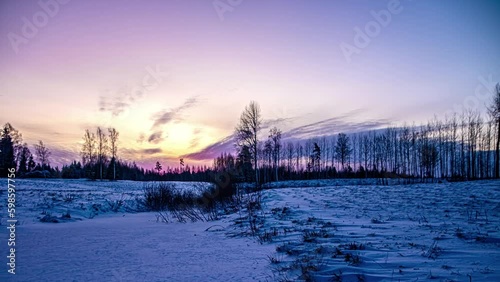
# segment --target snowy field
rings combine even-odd
[[[17,216],[21,224],[36,223],[46,216],[58,218],[62,222],[83,220],[98,217],[113,215],[117,212],[136,212],[138,209],[137,202],[137,198],[143,196],[143,190],[147,182],[124,181],[111,182],[106,181],[70,180],[56,179],[42,180],[18,179],[16,183],[17,188],[16,191],[17,202],[16,204]],[[179,189],[187,189],[196,190],[205,188],[211,185],[208,183],[203,183],[171,182]],[[1,205],[2,211],[0,215],[0,223],[5,225],[7,220],[6,216],[5,205]],[[4,186],[0,193],[7,188],[7,180],[4,178]],[[63,215],[69,214],[71,218],[64,218]],[[0,197],[7,198],[6,193]]]
[[[261,238],[277,245],[276,252],[270,256],[275,274],[281,281],[301,279],[315,281],[420,281],[432,279],[439,281],[500,281],[500,181],[482,181],[479,182],[431,184],[400,186],[359,186],[275,189],[267,191],[264,212],[262,219]]]
[[[247,211],[225,215],[216,222],[174,223],[160,223],[155,213],[139,213],[136,198],[141,196],[144,183],[124,181],[116,182],[93,182],[82,180],[18,180],[16,198],[18,225],[16,229],[16,275],[7,274],[8,237],[6,204],[7,194],[2,187],[0,243],[1,257],[0,281],[298,281],[423,281],[431,279],[435,281],[500,281],[500,181],[387,186],[361,185],[269,189],[263,192],[262,210],[255,213],[255,235],[251,236]],[[209,184],[176,183],[180,189],[199,189]]]

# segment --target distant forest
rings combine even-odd
[[[214,159],[212,166],[191,166],[180,159],[178,167],[163,167],[159,159],[151,170],[140,167],[134,163],[120,160],[118,146],[119,134],[113,127],[105,130],[99,127],[93,132],[85,130],[80,160],[65,165],[61,168],[50,166],[50,151],[43,140],[34,145],[34,156],[22,138],[22,134],[9,123],[5,124],[0,134],[0,177],[7,177],[8,168],[16,168],[18,177],[35,178],[76,178],[149,181],[153,180],[176,181],[213,181],[223,175],[229,176],[233,181],[263,183],[275,181],[340,178],[403,178],[418,181],[433,179],[466,180],[500,178],[500,85],[497,85],[486,116],[475,110],[465,110],[441,120],[435,118],[422,125],[406,125],[350,134],[341,133],[294,141],[282,140],[282,131],[275,127],[268,132],[261,132],[261,114],[259,105],[253,101],[244,109],[234,133],[236,154],[227,152]],[[262,135],[268,135],[267,139],[259,140]]]

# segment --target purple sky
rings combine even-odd
[[[41,138],[53,152],[53,163],[60,164],[77,158],[84,130],[114,126],[120,133],[120,155],[150,167],[156,160],[176,164],[179,156],[191,155],[190,163],[209,155],[203,150],[232,134],[240,113],[251,99],[260,103],[264,120],[277,125],[294,137],[306,138],[313,135],[374,128],[414,121],[418,123],[461,107],[465,103],[484,111],[487,90],[500,80],[499,1],[429,1],[425,0],[377,1],[258,1],[242,0],[239,5],[229,6],[238,1],[126,1],[58,1],[54,0],[26,1],[5,0],[0,2],[0,123],[10,122],[23,133],[25,141],[32,144]],[[369,42],[359,41],[365,35]]]

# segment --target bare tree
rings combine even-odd
[[[335,167],[335,154],[336,138],[337,137],[333,136],[330,139],[331,155],[331,163],[332,171]]]
[[[108,140],[106,135],[103,130],[99,127],[98,126],[96,134],[97,148],[97,156],[99,167],[100,178],[102,181],[103,177],[103,167],[105,160],[106,162],[108,146],[107,143]]]
[[[339,133],[335,150],[336,157],[340,162],[343,171],[344,169],[345,171],[345,164],[349,162],[350,156],[352,152],[351,146],[349,138],[346,134],[342,133]]]
[[[313,148],[312,153],[310,157],[313,170],[316,174],[316,177],[319,177],[319,173],[321,169],[321,149],[317,142],[314,142],[313,144]]]
[[[299,142],[297,142],[295,146],[296,166],[296,172],[299,173],[301,172],[302,162],[303,151],[303,147],[301,143]]]
[[[311,139],[307,139],[304,145],[304,154],[303,156],[305,160],[305,167],[308,172],[310,172],[313,167],[311,166],[310,157],[312,155],[313,147],[313,140]]]
[[[270,174],[272,174],[272,171],[270,171],[272,166],[273,154],[273,146],[272,141],[269,139],[264,142],[264,146],[262,152],[263,159],[264,177],[264,182],[266,182],[270,181]]]
[[[287,172],[290,177],[292,171],[293,165],[294,150],[295,150],[294,146],[292,142],[287,142],[286,149],[287,167]]]
[[[321,145],[320,147],[322,148],[321,153],[321,167],[320,172],[322,171],[326,172],[325,173],[324,177],[326,177],[327,166],[327,162],[329,159],[329,152],[328,141],[325,135],[321,139]]]
[[[118,140],[119,134],[116,130],[115,128],[110,128],[108,129],[109,135],[109,140],[110,142],[109,147],[111,155],[111,161],[113,165],[113,180],[116,180],[116,162],[118,147]]]
[[[465,112],[463,112],[462,114],[461,112],[460,129],[460,148],[461,146],[460,153],[460,175],[463,177],[467,176],[466,175],[466,157],[465,153],[466,131],[466,119]]]
[[[467,113],[468,137],[468,178],[477,178],[477,146],[478,138],[480,135],[481,126],[482,121],[479,113],[475,111],[469,110]]]
[[[96,141],[95,134],[90,132],[88,129],[85,132],[83,139],[83,142],[81,154],[82,160],[82,164],[86,167],[88,175],[86,175],[92,178],[92,179],[96,179],[93,171],[93,167],[96,161]]]
[[[39,161],[42,168],[46,167],[49,163],[49,157],[51,154],[51,153],[48,148],[47,148],[43,142],[44,141],[39,140],[38,144],[35,144],[34,146],[36,155],[37,155]]]
[[[492,102],[489,108],[489,112],[495,124],[497,131],[495,153],[495,178],[500,178],[500,84],[496,84],[495,91],[493,97]]]
[[[406,124],[405,124],[401,130],[400,141],[401,147],[401,151],[400,155],[402,156],[402,171],[403,175],[407,175],[410,174],[410,161],[411,153],[410,155],[411,141],[411,137],[410,130]]]
[[[454,177],[458,174],[458,169],[456,159],[457,159],[456,155],[456,151],[458,136],[458,127],[457,116],[455,112],[450,122],[450,131],[451,136],[450,145],[450,153],[451,161],[450,159],[451,172],[451,176]]]
[[[88,129],[85,132],[83,139],[82,152],[81,150],[82,161],[83,165],[92,165],[95,163],[96,155],[95,151],[96,145],[95,138],[95,134],[91,133]]]
[[[487,122],[487,126],[485,138],[485,142],[486,160],[486,177],[489,178],[493,176],[490,172],[491,172],[491,168],[490,170],[491,164],[491,143],[493,134],[492,129],[492,125],[493,121],[491,120]]]
[[[278,181],[278,174],[279,162],[281,147],[281,136],[282,132],[278,128],[274,127],[270,129],[269,138],[272,143],[273,166],[275,173],[275,181]]]
[[[240,121],[235,131],[236,143],[237,147],[241,150],[244,146],[248,147],[253,158],[253,163],[255,171],[255,180],[257,185],[259,183],[258,162],[258,145],[259,141],[258,136],[261,126],[261,113],[260,106],[256,102],[252,101],[244,110],[240,117]]]
[[[363,167],[363,161],[364,163],[363,156],[363,135],[360,133],[358,133],[358,169],[361,173],[361,170],[362,166],[365,171],[366,169],[366,167]]]
[[[364,166],[365,172],[365,178],[367,175],[368,169],[369,171],[368,165],[370,158],[370,147],[371,147],[370,143],[370,139],[368,135],[369,134],[367,134],[363,136],[363,140],[362,144],[363,148],[362,150],[363,154],[363,158],[365,167]]]
[[[358,139],[356,134],[352,134],[351,137],[352,143],[352,147],[353,163],[353,167],[352,167],[354,172],[357,172],[356,167],[358,160],[358,153],[357,149],[358,149],[357,145],[358,143]]]

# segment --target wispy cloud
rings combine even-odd
[[[193,136],[194,136],[190,142],[189,149],[193,149],[197,147],[198,146],[201,139],[200,134],[202,133],[202,129],[200,128],[195,128],[193,131]]]
[[[233,135],[231,135],[213,144],[208,146],[201,150],[197,152],[185,155],[182,157],[187,159],[196,160],[208,160],[216,158],[218,156],[220,156],[221,152],[234,152],[235,150],[234,143],[235,145],[235,140]]]
[[[148,143],[155,144],[157,144],[165,139],[161,136],[163,136],[163,132],[159,131],[158,131],[156,132],[155,132],[148,137]]]
[[[195,148],[199,145],[200,139],[199,137],[197,137],[193,138],[190,142],[189,149],[191,149]]]
[[[283,138],[288,138],[305,139],[313,137],[332,135],[341,132],[348,133],[372,130],[372,129],[376,129],[390,125],[390,121],[386,119],[376,119],[360,122],[352,121],[365,112],[365,110],[361,109],[356,109],[338,116],[316,122],[303,125],[292,129],[282,134]]]
[[[130,90],[125,87],[121,87],[121,88],[117,90],[115,94],[101,95],[99,98],[99,111],[104,112],[109,112],[114,116],[118,116],[131,106],[135,99]]]
[[[141,133],[136,141],[137,143],[141,144],[145,141],[145,137],[146,138],[144,133]]]
[[[110,112],[113,116],[117,116],[121,114],[134,103],[144,97],[147,92],[157,89],[159,85],[163,82],[168,75],[168,72],[162,72],[159,65],[156,65],[154,69],[153,66],[145,66],[145,73],[140,82],[131,87],[127,86],[120,87],[115,93],[109,93],[109,90],[105,91],[107,95],[101,95],[99,98],[99,110],[102,112]]]
[[[152,117],[154,121],[153,128],[154,129],[167,124],[173,121],[178,121],[182,119],[182,112],[196,105],[197,103],[197,98],[195,97],[191,97],[186,100],[181,106],[174,108],[166,110],[161,111],[157,113]]]
[[[198,102],[197,97],[192,97],[185,100],[183,104],[177,107],[161,111],[156,113],[151,117],[154,122],[151,130],[152,132],[147,139],[148,143],[153,144],[157,144],[165,139],[167,135],[163,131],[162,126],[166,125],[172,122],[176,122],[182,120],[183,116],[182,117],[183,112],[195,106]],[[145,137],[138,139],[144,141]]]
[[[339,116],[316,122],[300,126],[287,131],[282,134],[283,141],[290,140],[296,140],[298,141],[320,136],[331,136],[341,132],[348,133],[360,132],[378,129],[389,126],[391,121],[382,119],[360,122],[348,121],[363,111],[360,109]],[[235,152],[235,142],[234,135],[230,135],[223,139],[213,144],[212,144],[197,152],[183,156],[186,158],[194,160],[209,160],[218,157],[223,152]],[[294,118],[284,118],[264,121],[261,129],[264,130],[281,122],[293,119]]]
[[[272,127],[275,126],[280,127],[278,126],[285,125],[299,118],[297,117],[287,117],[289,118],[284,118],[268,119],[263,121],[261,125],[261,130],[266,131]]]
[[[121,150],[120,148],[120,153],[127,159],[131,159],[136,160],[139,156],[144,155],[151,155],[163,153],[163,150],[160,148],[154,148],[136,149],[126,148],[122,148]]]
[[[339,118],[333,118],[301,126],[284,133],[283,136],[285,138],[292,138],[305,139],[313,137],[322,136],[332,135],[340,132],[349,133],[365,131],[376,129],[390,125],[390,121],[385,119],[374,120],[363,122],[356,122],[346,121]]]
[[[162,153],[162,149],[160,148],[152,148],[150,149],[144,149],[143,148],[142,153],[147,154],[157,154]]]

